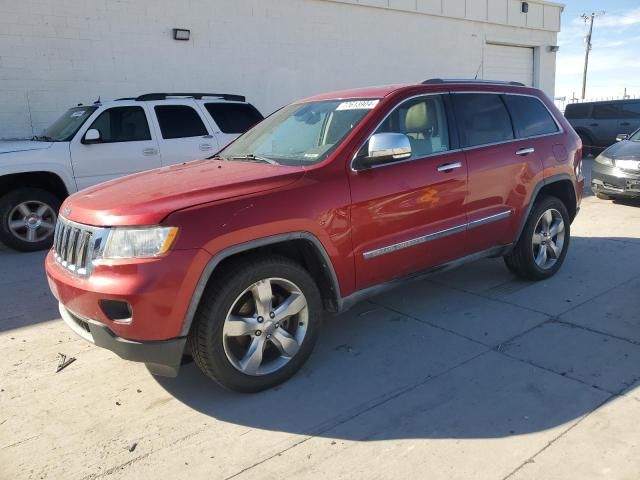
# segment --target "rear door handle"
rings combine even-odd
[[[622,126],[629,126],[630,124],[630,122],[623,122],[619,124]]]
[[[592,123],[590,124],[589,125],[589,126],[594,127],[600,126],[599,125],[599,123]]]
[[[440,166],[436,169],[440,172],[445,172],[462,167],[462,163],[460,162],[456,162],[452,163],[444,164]]]
[[[143,149],[143,154],[147,156],[156,155],[158,152],[158,150],[154,148],[147,148]]]
[[[529,148],[522,148],[516,151],[516,155],[527,155],[535,152],[535,149],[531,147],[527,147]]]
[[[200,148],[201,151],[206,151],[211,150],[212,146],[211,144],[200,144],[199,148]]]

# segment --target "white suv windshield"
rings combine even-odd
[[[46,130],[42,136],[35,137],[36,140],[53,141],[55,142],[70,141],[88,117],[95,111],[97,107],[86,106],[71,108],[60,117],[49,127]]]
[[[273,114],[219,153],[218,157],[228,160],[264,161],[270,163],[288,165],[307,165],[323,161],[378,103],[379,99],[354,99],[350,100],[332,100],[290,105]]]

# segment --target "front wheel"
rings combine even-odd
[[[16,250],[26,252],[46,249],[51,246],[53,238],[58,211],[61,203],[60,199],[49,192],[38,188],[26,188],[12,191],[0,198],[0,240],[8,246]]]
[[[189,345],[195,362],[205,374],[226,388],[242,392],[255,392],[270,388],[288,379],[299,369],[310,355],[317,338],[322,319],[322,302],[318,288],[309,273],[298,264],[285,257],[275,256],[266,258],[237,261],[226,266],[208,287],[189,336]]]
[[[504,257],[505,262],[510,271],[520,277],[529,280],[541,280],[551,277],[559,270],[566,256],[570,241],[570,218],[566,207],[562,201],[552,196],[547,196],[536,202],[528,218],[522,233],[513,251]]]

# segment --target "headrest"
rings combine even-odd
[[[426,102],[421,102],[414,105],[408,109],[405,119],[405,131],[408,133],[415,133],[424,132],[428,127],[428,115]]]

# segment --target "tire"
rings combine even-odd
[[[38,251],[49,248],[52,243],[57,216],[61,203],[60,199],[46,190],[35,188],[24,188],[12,191],[0,198],[0,241],[13,249],[24,252]]]
[[[512,252],[505,256],[504,260],[508,269],[517,276],[524,279],[537,281],[546,279],[554,275],[562,266],[570,244],[570,218],[566,207],[562,201],[553,196],[546,196],[536,201],[518,241]],[[551,220],[545,229],[550,214]],[[558,231],[554,236],[553,231]],[[543,255],[542,251],[543,247],[545,251]],[[546,214],[545,219],[541,218]]]
[[[252,257],[230,263],[218,273],[206,290],[188,338],[189,347],[195,362],[206,375],[227,389],[248,393],[261,391],[275,386],[288,379],[299,370],[311,353],[316,342],[322,323],[322,301],[318,287],[308,272],[296,262],[281,256]],[[268,316],[268,312],[283,312],[284,305],[291,301],[290,313],[295,311],[306,301],[300,310],[291,316]],[[259,361],[249,353],[259,351],[262,347]],[[290,350],[286,356],[283,349],[284,341]],[[244,321],[231,321],[227,318],[233,313],[234,318]],[[274,308],[268,308],[272,301]]]
[[[583,146],[582,152],[583,158],[587,158],[588,156],[594,152],[593,145],[593,143],[591,139],[588,135],[583,133],[579,133],[579,136],[582,142]]]

